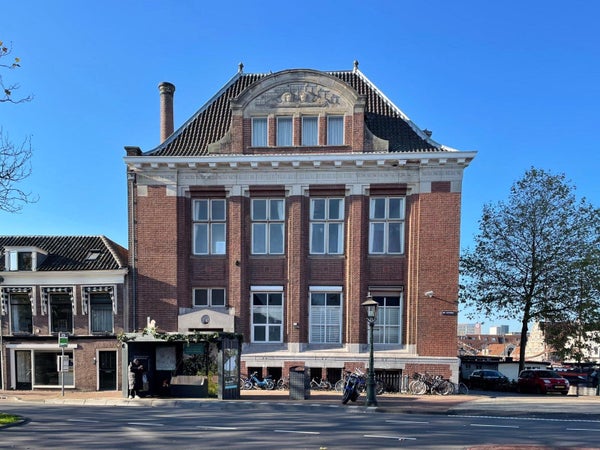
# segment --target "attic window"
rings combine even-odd
[[[94,261],[98,259],[98,258],[101,254],[101,250],[96,249],[92,249],[91,251],[90,249],[85,259],[85,261]]]
[[[33,253],[30,251],[7,251],[8,259],[8,270],[13,271],[33,271]]]

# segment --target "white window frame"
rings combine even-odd
[[[396,255],[404,254],[405,238],[404,240],[405,228],[405,197],[399,196],[392,196],[388,197],[371,197],[369,204],[369,254],[392,254]],[[400,207],[397,215],[390,212],[390,200],[400,201]],[[400,248],[396,251],[390,248],[392,242],[390,236],[393,234],[398,240],[398,246]],[[381,212],[375,207],[376,203],[380,205],[383,200],[385,209]]]
[[[283,327],[285,320],[284,313],[285,299],[283,290],[283,286],[252,286],[250,294],[251,339],[252,343],[262,344],[283,343]],[[267,295],[267,306],[254,306],[254,295]],[[267,317],[267,322],[255,322],[255,313],[260,312],[264,309]],[[259,327],[265,327],[265,340],[256,341],[256,329]],[[280,296],[281,304],[271,306],[268,304],[271,296]],[[279,329],[279,339],[273,340],[269,339],[271,329]],[[272,317],[277,319],[276,315],[280,317],[280,323],[270,322]]]
[[[226,307],[227,303],[226,292],[225,288],[194,288],[192,293],[192,297],[193,307],[196,308],[219,307]],[[203,291],[207,291],[206,292],[207,305],[198,304],[196,301],[196,294]],[[213,294],[216,291],[222,291],[223,295],[223,304],[213,304]]]
[[[327,117],[327,146],[337,146],[344,145],[345,128],[344,117],[343,115],[331,115]],[[334,129],[334,123],[336,127],[341,121],[341,130],[337,129]]]
[[[281,147],[288,147],[293,146],[294,138],[294,122],[292,116],[278,116],[276,119],[276,146]],[[289,125],[289,134],[287,133],[288,129]]]
[[[251,200],[251,216],[252,228],[251,245],[252,249],[251,251],[253,255],[281,255],[285,254],[285,198],[255,198]],[[266,202],[266,217],[258,217],[255,213],[255,204],[260,201]],[[281,229],[281,251],[274,250],[272,240],[275,239],[275,229]],[[272,202],[281,203],[281,217],[271,218]],[[263,237],[265,245],[264,251],[260,251],[255,244],[259,233]]]
[[[194,199],[192,202],[192,217],[193,225],[192,250],[194,255],[226,255],[227,231],[227,201],[223,198],[204,198],[202,199]],[[204,244],[207,251],[198,250],[198,240],[201,227],[205,229]],[[196,213],[197,209],[196,205],[202,202],[206,202],[206,217],[197,217]],[[217,203],[222,203],[223,217],[213,217],[214,213],[213,205]],[[219,239],[221,234],[223,239]]]
[[[404,307],[403,289],[372,293],[372,297],[379,305],[377,309],[377,319],[374,325],[373,336],[375,345],[391,345],[396,346],[403,345],[403,331],[404,319],[403,315]],[[387,305],[388,302],[392,303],[392,299],[398,299],[398,305]],[[397,329],[397,332],[391,332]]]
[[[251,143],[252,147],[268,147],[268,117],[256,117],[251,119],[252,123],[252,130]]]
[[[319,146],[319,116],[302,116],[302,146]]]
[[[9,332],[11,335],[20,334],[33,334],[33,325],[35,312],[34,307],[33,301],[31,293],[31,289],[27,290],[29,291],[24,290],[12,291],[7,294],[8,298],[7,305],[8,303],[9,321]],[[13,300],[15,296],[26,296],[28,300],[29,304],[28,310],[31,314],[31,330],[29,331],[14,330],[15,322],[13,307]]]
[[[309,290],[309,343],[314,344],[340,344],[342,341],[342,328],[344,300],[341,286],[312,286]],[[313,305],[313,296],[325,296],[326,303],[330,295],[334,295],[339,296],[339,306],[330,305]],[[325,338],[317,340],[315,329],[317,327],[325,329],[320,333]]]
[[[345,210],[345,199],[342,197],[312,197],[310,203],[310,223],[309,240],[310,254],[321,254],[340,255],[344,254],[344,232]],[[315,218],[315,202],[322,201],[325,203],[325,214],[323,218]],[[331,211],[330,204],[333,200],[341,202],[339,208],[342,217],[331,218]],[[318,251],[313,244],[318,234],[317,229],[322,227],[323,243],[323,251]],[[337,238],[337,250],[331,250],[331,232],[334,226],[339,230]]]

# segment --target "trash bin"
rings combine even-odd
[[[310,397],[310,370],[308,367],[296,366],[290,367],[289,378],[289,387],[290,399],[296,400],[309,399]]]

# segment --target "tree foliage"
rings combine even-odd
[[[521,326],[520,368],[524,365],[529,323],[535,321],[558,324],[578,324],[579,329],[600,329],[599,266],[600,258],[600,211],[583,199],[577,200],[574,193],[575,188],[565,180],[565,175],[554,175],[532,167],[512,187],[507,201],[484,205],[479,234],[475,236],[475,250],[464,250],[460,263],[462,282],[460,296],[461,302],[476,312],[491,317],[520,320]],[[566,333],[555,333],[551,343],[554,347],[565,346],[569,340]]]
[[[0,123],[0,209],[9,212],[16,212],[20,210],[23,204],[37,201],[32,194],[25,192],[18,185],[31,174],[31,162],[32,150],[29,136],[20,144],[15,144],[10,140]],[[0,103],[10,103],[15,104],[31,101],[33,96],[15,98],[14,93],[20,86],[15,83],[6,83],[0,72]],[[0,69],[10,71],[20,67],[20,59],[16,57],[5,64],[6,57],[10,59],[12,48],[0,41]]]

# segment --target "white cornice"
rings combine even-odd
[[[334,167],[349,166],[364,168],[387,166],[405,166],[409,164],[422,165],[423,161],[427,161],[427,165],[435,164],[455,164],[466,167],[476,155],[476,151],[458,151],[435,152],[425,151],[421,152],[369,153],[296,154],[244,155],[236,154],[189,157],[128,156],[123,159],[125,163],[132,171],[140,171],[172,169],[188,169],[192,167],[199,170],[231,169],[233,163],[237,169],[255,169],[260,166],[269,167],[288,167],[299,168],[303,166],[310,168],[328,166]]]

